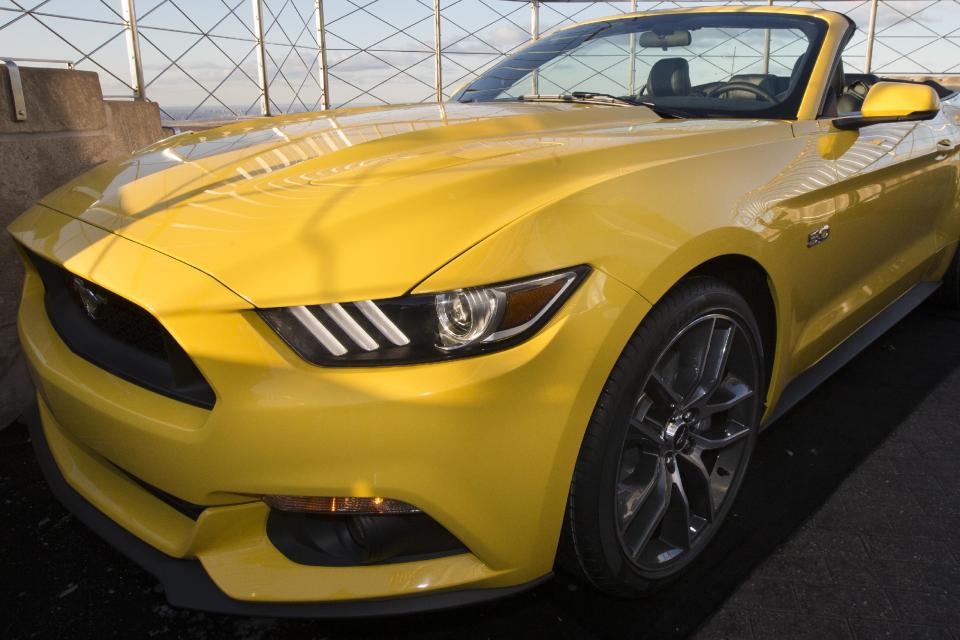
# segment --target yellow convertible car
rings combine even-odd
[[[856,26],[837,12],[762,7],[671,10],[601,19],[556,31],[487,70],[444,104],[357,108],[239,122],[214,130],[181,134],[93,170],[45,197],[9,226],[27,269],[18,329],[39,392],[32,435],[52,490],[79,518],[158,577],[173,605],[257,615],[352,616],[442,608],[510,594],[543,581],[558,564],[610,594],[637,595],[669,581],[694,562],[729,514],[760,431],[916,305],[935,292],[944,305],[960,302],[958,158],[960,102],[940,85],[845,73],[840,57]]]

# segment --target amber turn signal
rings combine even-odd
[[[407,503],[389,498],[377,497],[321,497],[299,496],[263,496],[264,502],[273,509],[289,512],[339,514],[407,514],[420,513],[419,509]]]

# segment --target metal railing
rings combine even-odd
[[[960,73],[960,1],[826,0],[803,2],[792,0],[681,1],[615,0],[591,2],[554,2],[546,0],[165,0],[75,0],[69,4],[50,0],[1,0],[0,9],[0,54],[19,59],[56,56],[70,58],[74,67],[99,71],[105,95],[158,100],[165,119],[226,118],[317,110],[353,105],[444,100],[465,82],[527,42],[564,25],[594,17],[627,12],[705,4],[816,6],[845,12],[860,25],[843,58],[852,70],[923,75],[947,75]]]

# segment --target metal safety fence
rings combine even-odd
[[[557,28],[586,19],[627,12],[709,4],[804,6],[831,9],[850,15],[860,27],[843,56],[848,67],[857,71],[922,75],[960,74],[960,0],[823,0],[811,2],[789,0],[689,1],[610,0],[601,2],[529,0],[0,0],[0,56],[23,60],[39,58],[65,60],[77,68],[98,71],[106,96],[158,100],[165,120],[226,118],[319,110],[343,106],[443,100],[483,70],[530,41]]]

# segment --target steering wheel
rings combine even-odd
[[[738,81],[722,83],[706,91],[706,97],[715,97],[736,90],[742,90],[754,94],[758,98],[766,102],[773,103],[777,102],[776,97],[766,90],[759,86],[751,83]]]

